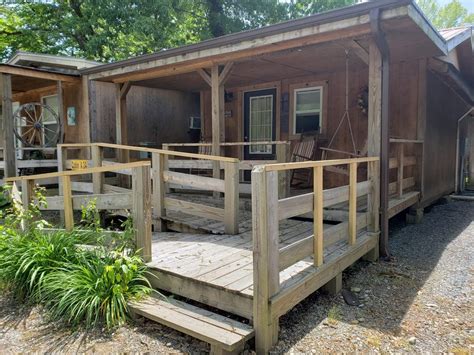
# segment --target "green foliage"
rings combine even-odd
[[[436,28],[440,29],[454,27],[469,24],[474,24],[474,13],[469,13],[467,9],[463,6],[459,0],[453,0],[443,6],[439,4],[437,0],[417,0],[418,5]]]
[[[355,3],[355,0],[294,0],[289,2],[277,0],[157,0],[153,1],[141,0],[114,0],[106,1],[84,0],[58,0],[51,2],[18,1],[14,4],[0,4],[0,58],[6,59],[17,50],[23,50],[43,53],[72,55],[100,61],[114,61],[200,41],[208,38],[259,27]]]
[[[106,326],[110,328],[123,324],[127,317],[127,300],[136,299],[150,293],[151,289],[145,275],[147,269],[138,255],[126,256],[119,253],[105,253],[94,251],[82,254],[80,263],[68,264],[50,273],[45,277],[42,296],[54,319],[65,319],[68,323],[75,324],[83,322],[88,326],[93,326],[101,319],[105,320]]]
[[[128,221],[125,226],[126,232],[119,238],[112,234],[113,243],[106,243],[105,231],[98,228],[88,230],[58,231],[45,231],[43,222],[39,220],[41,205],[45,203],[43,190],[35,188],[35,197],[26,210],[16,200],[4,215],[5,223],[0,226],[0,285],[13,291],[17,297],[28,302],[39,302],[46,305],[54,319],[60,319],[74,325],[82,323],[89,327],[103,321],[109,329],[122,324],[127,320],[127,301],[145,296],[152,291],[145,276],[147,267],[134,249],[131,240],[133,233],[133,221]],[[93,226],[97,226],[96,205],[92,202],[83,208],[83,219],[92,220]]]
[[[93,230],[100,231],[101,228],[100,223],[100,214],[97,208],[97,199],[96,198],[88,200],[85,206],[81,204],[81,224],[85,227]]]

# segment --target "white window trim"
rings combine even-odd
[[[296,121],[297,109],[296,111],[297,105],[297,94],[300,92],[317,90],[318,88],[320,91],[320,107],[318,111],[311,111],[314,112],[318,112],[320,116],[319,123],[319,132],[321,132],[323,125],[323,116],[324,94],[324,87],[322,86],[314,86],[310,87],[306,87],[295,89],[293,91],[293,110],[292,117],[293,115],[292,123],[293,121],[292,129],[292,133],[293,135],[300,134],[302,133],[296,133]]]
[[[251,106],[252,100],[264,98],[271,97],[271,122],[270,131],[273,132],[273,124],[274,106],[274,102],[275,98],[273,94],[272,94],[267,95],[255,96],[250,97],[249,102],[249,121],[250,119],[249,126],[249,142],[252,142],[251,137]],[[265,152],[260,151],[256,152],[252,152],[252,146],[253,145],[249,146],[249,155],[254,155],[271,154],[272,152],[272,147],[270,144],[270,152],[265,151]],[[270,140],[270,141],[273,140],[272,136]]]
[[[50,95],[46,95],[41,97],[41,103],[46,105],[44,99],[53,97],[57,97],[58,101],[58,106],[60,106],[59,103],[59,98],[57,94],[54,94]],[[42,124],[47,125],[55,124],[56,123],[50,122],[45,122]],[[42,136],[43,142],[45,142],[45,135],[43,130],[43,138]],[[60,115],[59,114],[58,111],[56,114]],[[61,124],[60,121],[59,124]],[[52,107],[51,109],[53,109]]]

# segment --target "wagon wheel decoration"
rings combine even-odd
[[[14,134],[25,146],[32,147],[51,147],[57,144],[61,136],[61,126],[58,115],[52,108],[47,105],[39,103],[28,103],[20,106],[15,112],[13,117],[15,123]]]

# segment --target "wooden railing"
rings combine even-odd
[[[325,266],[324,249],[336,243],[344,243],[350,248],[358,249],[359,233],[362,229],[367,229],[367,233],[378,233],[379,193],[378,166],[380,158],[362,158],[263,165],[255,167],[252,171],[252,200],[254,295],[254,325],[259,336],[264,338],[270,336],[275,323],[273,318],[277,319],[306,296],[298,290],[305,278],[286,287],[284,295],[280,293],[280,272],[298,262],[313,255],[313,266],[319,270]],[[279,199],[277,194],[278,172],[306,168],[313,169],[313,192],[283,199]],[[280,249],[279,243],[279,221],[308,213],[313,217],[313,234]],[[324,190],[323,168],[340,165],[349,165],[349,185]],[[346,221],[324,229],[324,219],[330,219],[334,213],[345,216]],[[365,181],[358,182],[357,169],[359,164],[368,164],[369,175]],[[361,213],[357,211],[357,199],[367,195],[367,209]],[[326,208],[348,202],[348,212],[331,210]]]
[[[239,221],[239,182],[238,173],[239,159],[150,148],[103,143],[94,143],[90,144],[65,144],[58,146],[58,156],[61,156],[59,170],[70,166],[71,161],[67,159],[67,150],[89,148],[92,159],[88,160],[88,164],[95,166],[119,166],[118,171],[128,176],[131,172],[124,168],[120,169],[121,163],[103,159],[104,149],[108,148],[116,151],[116,157],[120,153],[134,151],[147,153],[151,155],[151,178],[153,182],[152,196],[153,222],[159,231],[164,228],[163,218],[167,217],[167,211],[178,211],[188,214],[220,221],[224,223],[225,234],[237,234]],[[165,195],[170,189],[175,187],[220,193],[224,193],[224,208],[220,208],[174,198]],[[208,163],[216,162],[224,171],[224,178],[198,176],[187,173],[172,171],[170,166],[172,161],[171,157],[183,158],[183,162],[199,161],[197,165],[207,167]],[[93,174],[92,183],[94,191],[99,191],[105,186],[103,181]],[[182,165],[174,167],[178,169],[183,169]]]
[[[117,166],[94,167],[78,171],[64,171],[35,175],[24,176],[6,179],[7,183],[13,183],[13,190],[17,190],[19,182],[21,189],[21,197],[23,206],[27,206],[34,197],[33,190],[36,183],[40,185],[42,181],[53,179],[59,179],[60,185],[60,196],[46,196],[47,207],[41,209],[50,210],[61,210],[64,214],[64,224],[67,231],[74,228],[74,210],[79,210],[91,200],[95,200],[97,209],[102,210],[113,210],[126,209],[131,210],[134,225],[137,248],[141,250],[144,260],[150,261],[152,257],[151,244],[151,203],[150,162],[134,162]],[[129,192],[115,193],[104,193],[100,191],[96,191],[92,194],[73,195],[74,188],[72,184],[71,177],[90,174],[101,180],[103,175],[108,172],[120,173],[124,169],[131,171],[132,179],[132,188]]]
[[[251,171],[255,166],[264,164],[279,163],[284,163],[290,161],[290,141],[256,141],[254,142],[226,142],[220,143],[220,147],[238,147],[242,148],[257,145],[270,145],[275,146],[275,160],[240,160],[239,165],[239,171]],[[181,148],[197,148],[201,151],[203,147],[209,151],[205,154],[211,154],[212,143],[201,143],[167,143],[162,145],[163,149],[168,150],[177,150]],[[188,168],[213,169],[212,162],[209,162],[205,165],[201,162],[185,160],[170,160],[169,165],[170,168]],[[283,197],[289,195],[289,174],[282,172],[279,175],[279,196]],[[248,184],[240,184],[239,189],[240,193],[251,194],[250,187]]]
[[[422,179],[423,169],[422,165],[423,153],[423,141],[419,140],[415,140],[392,138],[391,137],[390,142],[392,146],[396,147],[396,157],[390,159],[389,164],[389,169],[397,169],[397,177],[395,182],[389,183],[389,195],[401,198],[405,191],[415,188],[422,192]],[[413,146],[411,154],[407,156],[407,146]],[[411,168],[410,174],[406,172]]]

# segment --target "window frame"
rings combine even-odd
[[[296,98],[298,92],[311,91],[309,90],[319,89],[321,98],[319,111],[320,117],[320,125],[319,134],[325,134],[326,130],[327,107],[328,93],[328,81],[314,81],[312,82],[305,82],[294,84],[289,86],[290,100],[289,114],[290,118],[289,127],[289,135],[290,139],[298,139],[301,137],[301,133],[296,133]]]
[[[47,102],[46,104],[45,99],[53,97],[56,97],[58,101],[58,111],[60,107],[61,106],[59,102],[59,95],[57,94],[50,94],[48,95],[41,96],[41,102],[43,105],[47,105]],[[58,115],[58,125],[61,126],[59,111],[55,113]],[[44,122],[44,126],[45,125],[55,124],[56,123]],[[45,142],[45,134],[43,130],[43,138],[42,136],[43,142]],[[51,109],[53,109],[52,106]]]

